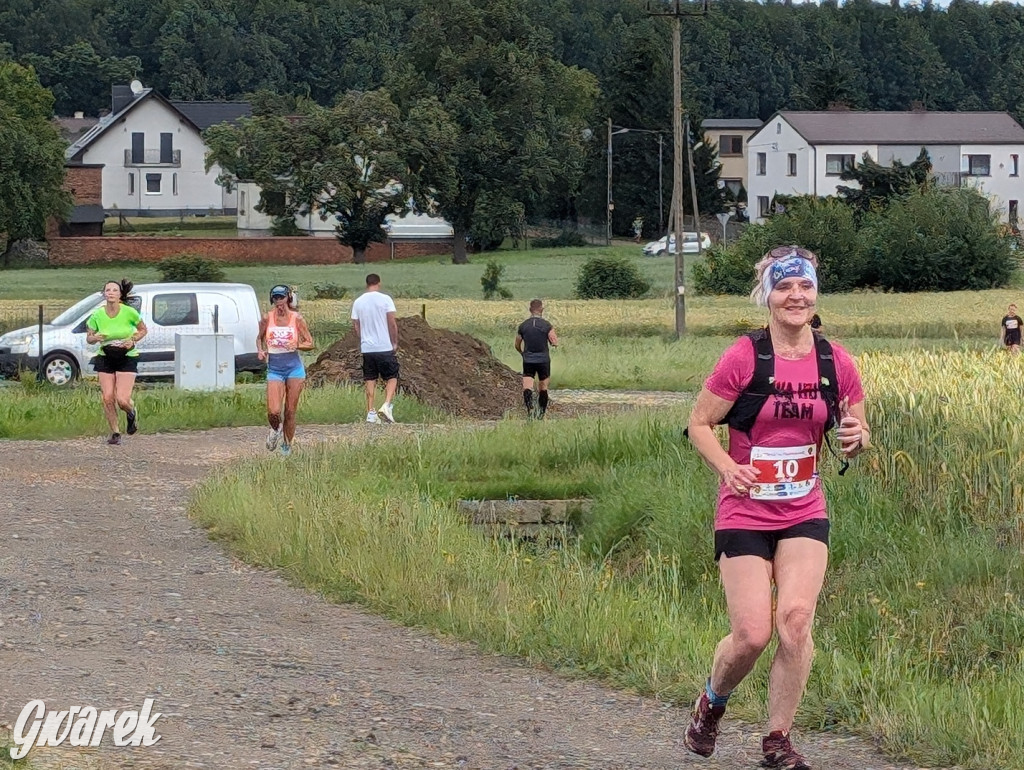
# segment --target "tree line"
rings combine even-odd
[[[466,162],[458,186],[477,184],[477,203],[508,220],[517,216],[605,219],[605,124],[658,131],[671,127],[670,24],[650,14],[643,0],[441,0],[429,3],[407,0],[43,0],[8,0],[0,11],[0,58],[31,66],[54,96],[54,112],[66,116],[78,110],[94,115],[109,105],[110,85],[137,77],[173,99],[249,99],[264,116],[337,108],[349,93],[385,91],[401,115],[431,99],[463,128],[454,151],[478,158],[475,170]],[[715,0],[707,17],[683,20],[683,102],[696,126],[703,117],[765,119],[778,109],[824,109],[837,103],[859,109],[1006,110],[1020,120],[1024,113],[1024,7],[1007,3],[984,4],[955,0],[945,9],[927,3],[908,7],[865,0],[803,4]],[[614,137],[614,232],[626,235],[638,213],[650,227],[659,221],[657,139],[653,134],[631,132]],[[721,206],[712,147],[695,159],[701,210],[712,212]],[[671,189],[670,151],[666,153],[663,196],[667,202]]]

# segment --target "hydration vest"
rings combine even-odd
[[[793,396],[792,392],[782,392],[775,385],[775,358],[769,330],[765,327],[746,334],[754,344],[755,360],[753,378],[719,424],[727,424],[734,429],[749,434],[762,408],[770,396]],[[825,434],[839,423],[839,391],[832,345],[822,336],[814,332],[814,340],[818,372],[818,392],[827,409],[827,416],[824,430]]]

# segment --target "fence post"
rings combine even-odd
[[[44,378],[43,356],[44,344],[43,338],[44,316],[44,307],[41,303],[38,307],[38,347],[37,370],[37,381],[43,382]]]
[[[421,316],[424,321],[426,321],[426,305],[422,303],[421,312]]]

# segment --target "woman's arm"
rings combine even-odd
[[[266,331],[268,324],[268,315],[263,315],[260,322],[256,342],[256,347],[258,360],[262,361],[266,359],[267,355],[267,351],[264,344]]]
[[[870,432],[866,418],[865,402],[861,401],[851,407],[845,399],[840,405],[841,423],[837,430],[837,436],[839,440],[841,452],[846,456],[851,458],[870,447]]]
[[[140,318],[136,327],[136,329],[131,338],[133,345],[142,340],[148,333],[148,329],[142,319]]]
[[[314,346],[313,338],[303,317],[299,315],[296,320],[296,327],[298,334],[298,341],[297,348],[300,350],[313,350]]]
[[[722,446],[714,432],[714,428],[726,415],[734,403],[718,396],[703,388],[700,392],[689,419],[688,431],[691,442],[706,462],[720,477],[733,494],[746,497],[748,487],[757,482],[758,470],[751,465],[740,465],[733,460]]]

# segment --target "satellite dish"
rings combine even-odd
[[[141,81],[137,79],[133,79],[130,84],[130,89],[133,94],[137,96],[145,89]]]

